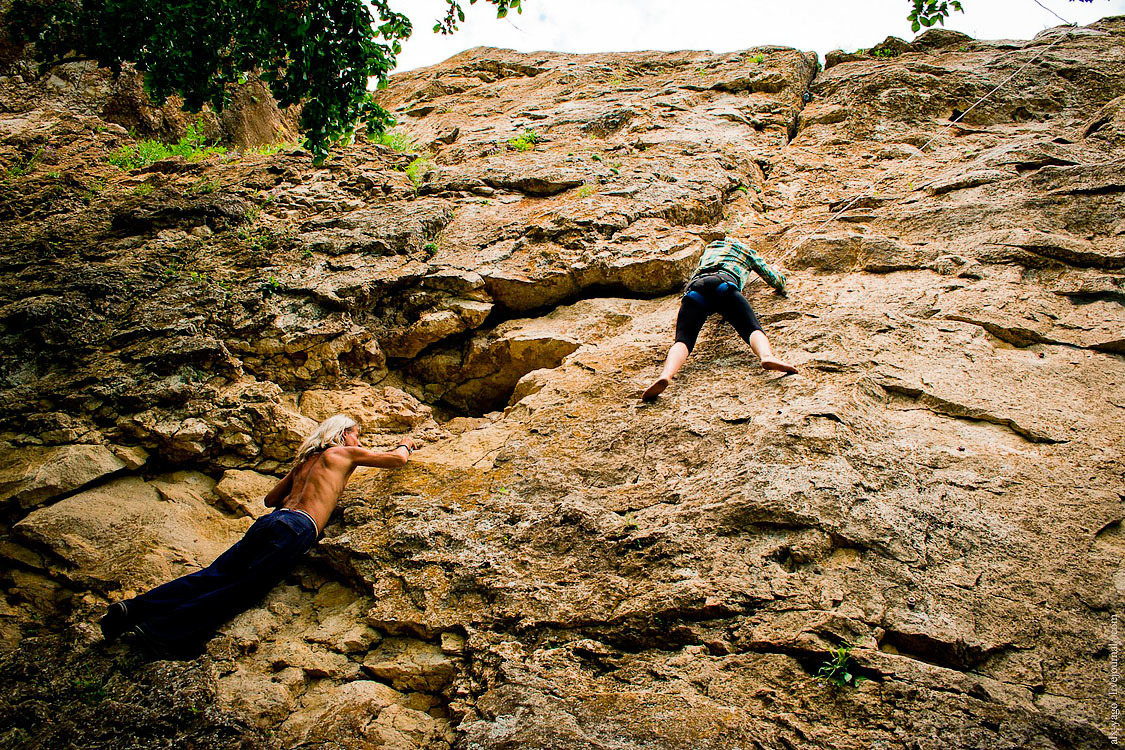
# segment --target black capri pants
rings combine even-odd
[[[752,308],[732,278],[722,273],[708,273],[693,278],[686,287],[677,317],[675,341],[684,343],[690,352],[694,347],[703,324],[710,314],[717,312],[736,329],[739,336],[748,343],[751,335],[762,328]]]

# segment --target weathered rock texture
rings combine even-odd
[[[1125,17],[1022,41],[984,42],[938,30],[861,55],[831,54],[823,71],[812,54],[773,46],[736,53],[531,54],[481,48],[395,79],[382,98],[417,146],[406,154],[361,141],[316,170],[302,152],[158,164],[128,175],[105,163],[106,153],[131,139],[94,111],[35,107],[37,82],[6,80],[28,107],[0,119],[8,177],[0,187],[0,426],[6,444],[0,491],[4,522],[0,739],[6,744],[120,746],[120,741],[227,746],[447,748],[1097,748],[1112,742],[1109,671],[1125,587],[1125,160]],[[106,603],[203,564],[244,530],[305,431],[337,410],[355,414],[376,447],[411,432],[428,443],[405,470],[358,474],[318,549],[262,606],[234,619],[195,661],[135,663],[125,648],[99,646],[91,621]],[[710,323],[682,376],[656,404],[636,401],[669,346],[679,290],[707,240],[740,236],[789,271],[788,298],[755,283],[747,290],[777,349],[801,369],[791,378],[766,374],[724,325]],[[859,687],[837,688],[815,677],[830,649],[849,643]]]

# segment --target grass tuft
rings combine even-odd
[[[510,147],[518,151],[523,152],[530,150],[537,144],[541,142],[541,138],[533,128],[526,128],[522,133],[515,137],[509,139],[508,144]]]
[[[226,154],[226,147],[206,143],[202,121],[198,121],[194,124],[189,125],[184,136],[175,144],[166,144],[160,141],[144,139],[130,146],[123,146],[114,151],[108,158],[109,163],[126,171],[141,169],[163,159],[180,156],[190,161],[197,161],[213,155]]]

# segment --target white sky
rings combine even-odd
[[[906,19],[911,7],[909,0],[616,0],[524,0],[524,11],[502,20],[495,19],[495,7],[481,0],[475,6],[461,0],[468,19],[451,38],[432,33],[432,26],[444,13],[444,0],[391,0],[391,7],[409,17],[414,25],[413,36],[404,42],[397,72],[438,63],[461,51],[478,46],[505,47],[527,52],[552,51],[585,53],[646,50],[708,50],[724,52],[771,44],[817,51],[822,59],[828,50],[870,47],[892,34],[909,41],[914,36]],[[980,39],[1025,39],[1062,22],[1033,0],[962,0],[966,13],[954,13],[946,26]],[[1060,16],[1081,26],[1108,15],[1125,15],[1125,0],[1038,0]]]

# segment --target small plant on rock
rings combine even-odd
[[[71,684],[78,695],[79,699],[86,703],[98,703],[106,697],[107,692],[102,681],[93,677],[86,678],[80,677],[72,678]]]
[[[387,147],[398,152],[405,152],[415,150],[415,145],[413,141],[410,137],[402,133],[384,132],[368,136],[369,140],[374,143]]]
[[[537,144],[541,142],[541,138],[533,128],[526,128],[522,133],[508,141],[509,147],[521,152],[531,150]]]
[[[157,161],[179,155],[190,161],[197,161],[212,155],[227,153],[225,147],[208,144],[203,131],[203,122],[200,120],[186,128],[185,134],[176,144],[166,144],[156,140],[140,140],[132,146],[121,146],[108,157],[108,162],[126,171],[143,168]]]
[[[256,252],[272,252],[288,246],[294,240],[291,232],[276,230],[268,226],[263,226],[255,230],[248,227],[241,228],[237,233],[238,238],[246,243],[250,249]]]
[[[7,167],[7,174],[8,178],[12,178],[25,176],[33,171],[43,153],[44,148],[40,147],[35,153],[25,159],[17,161]]]
[[[220,186],[208,176],[204,176],[195,181],[185,189],[185,195],[190,196],[206,195],[215,192]]]
[[[194,383],[203,383],[206,379],[206,373],[203,371],[191,366],[183,366],[180,371],[180,378],[182,382],[191,384]]]
[[[423,157],[419,157],[411,161],[405,171],[417,190],[420,187],[426,173],[432,169],[434,164],[429,158]]]
[[[867,678],[854,674],[854,663],[851,656],[852,645],[845,643],[839,647],[829,652],[829,658],[822,663],[817,673],[817,678],[828,684],[838,687],[856,687]]]
[[[764,60],[764,55],[759,54],[748,57],[747,61],[754,64],[761,64]]]
[[[263,281],[260,288],[264,296],[269,296],[278,292],[281,288],[281,284],[275,276],[271,275]]]
[[[249,154],[272,155],[284,150],[295,149],[298,144],[292,142],[285,141],[276,143],[263,145],[246,149],[244,153]]]

